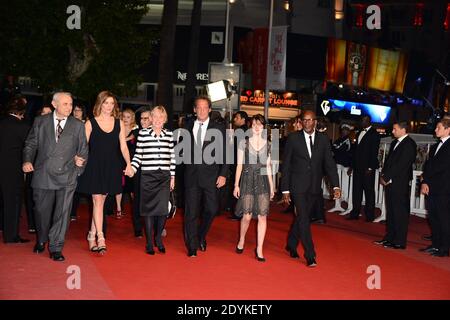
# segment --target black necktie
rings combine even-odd
[[[435,154],[435,156],[438,152],[440,148],[443,143],[443,142],[441,139],[436,149]]]
[[[199,125],[197,133],[197,140],[196,138],[197,146],[200,148],[202,148],[202,125],[204,124],[199,122]]]
[[[310,156],[312,159],[313,146],[312,135],[309,135],[310,150],[311,152]]]
[[[396,138],[393,142],[393,147],[394,145],[393,150],[395,150],[399,142]]]
[[[63,129],[61,125],[61,122],[65,119],[55,119],[58,121],[56,129],[56,140],[58,141],[63,131]]]

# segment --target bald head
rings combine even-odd
[[[72,113],[73,103],[72,97],[70,93],[64,92],[58,92],[53,95],[53,97],[52,104],[55,109],[56,115],[59,118],[66,118]]]
[[[305,110],[307,111],[302,112],[302,121],[303,129],[306,133],[311,134],[313,133],[316,125],[316,114],[315,112],[310,110]]]

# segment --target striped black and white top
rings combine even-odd
[[[137,140],[135,153],[131,163],[132,168],[136,173],[140,166],[142,171],[159,170],[165,170],[170,171],[171,176],[175,176],[175,157],[173,137],[173,133],[166,129],[162,129],[160,136],[158,137],[151,127],[146,129],[140,129]]]

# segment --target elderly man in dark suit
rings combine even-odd
[[[302,115],[303,130],[298,131],[290,134],[286,143],[283,159],[282,171],[281,190],[283,194],[283,202],[288,205],[292,200],[296,209],[296,217],[288,237],[288,243],[286,248],[292,258],[298,258],[299,256],[296,249],[300,238],[305,251],[304,256],[308,267],[313,267],[317,265],[315,252],[310,227],[310,219],[312,211],[322,196],[321,189],[322,178],[327,174],[334,191],[334,199],[339,199],[341,194],[339,186],[339,181],[336,164],[333,158],[328,136],[315,130],[316,122],[316,114],[312,111],[305,111]]]
[[[394,123],[392,133],[395,138],[390,145],[390,149],[381,173],[380,182],[385,188],[386,214],[387,230],[386,234],[382,240],[373,242],[376,244],[382,245],[386,248],[401,249],[406,249],[407,239],[408,225],[410,213],[410,185],[413,175],[413,170],[412,166],[415,162],[417,151],[417,146],[415,142],[407,133],[408,124],[405,122]]]
[[[450,152],[450,119],[444,117],[437,125],[435,130],[436,136],[440,141],[431,147],[429,153],[429,158],[425,164],[421,189],[421,193],[426,195],[428,213],[428,217],[430,222],[432,235],[432,245],[420,250],[438,257],[448,257],[450,248]]]
[[[358,220],[362,203],[363,191],[365,196],[365,213],[367,222],[372,222],[375,218],[375,172],[379,167],[378,154],[380,141],[380,137],[376,129],[372,126],[370,116],[363,116],[361,124],[362,128],[357,137],[356,148],[354,153],[351,171],[353,174],[353,188],[352,192],[353,198],[352,204],[353,208],[346,220]]]
[[[186,125],[190,137],[191,153],[191,164],[185,164],[185,172],[184,176],[185,186],[185,209],[184,216],[185,238],[189,258],[197,256],[197,250],[206,251],[206,237],[214,218],[218,214],[219,206],[219,201],[218,190],[225,185],[228,172],[228,166],[225,160],[225,151],[226,145],[225,130],[225,126],[221,124],[212,122],[209,116],[211,109],[211,102],[207,96],[200,96],[195,99],[194,106],[194,111],[197,115],[196,120]],[[200,226],[198,226],[198,220],[199,216],[203,217]]]
[[[22,171],[22,152],[27,135],[30,127],[22,120],[25,112],[25,105],[18,99],[14,99],[9,103],[6,117],[0,121],[0,166],[2,169],[0,176],[0,196],[3,200],[3,241],[6,243],[19,243],[30,242],[26,239],[22,239],[19,235],[19,221],[22,204],[22,198],[24,183],[24,175]]]
[[[46,242],[49,242],[50,258],[56,261],[64,261],[65,259],[62,253],[65,237],[69,223],[73,197],[77,183],[77,178],[83,171],[88,155],[88,147],[84,124],[80,121],[71,116],[73,101],[70,93],[61,92],[54,94],[52,104],[56,108],[53,113],[36,118],[32,128],[27,138],[23,152],[23,172],[34,172],[32,181],[33,195],[35,206],[35,215],[37,231],[37,241],[33,252],[40,253],[44,251]]]

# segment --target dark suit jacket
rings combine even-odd
[[[450,139],[448,139],[441,147],[435,156],[435,152],[439,144],[438,142],[430,148],[429,157],[424,166],[423,178],[423,182],[429,185],[431,195],[450,195]]]
[[[15,182],[18,178],[23,180],[22,162],[22,152],[27,135],[30,128],[26,123],[13,116],[9,115],[0,121],[0,167],[2,171],[1,176],[7,181]]]
[[[377,131],[372,127],[364,136],[359,144],[356,141],[355,149],[353,157],[352,165],[352,169],[359,172],[365,172],[369,168],[374,170],[379,168],[378,154],[379,150],[380,141],[380,137]],[[357,141],[358,141],[359,136],[361,132],[358,134]]]
[[[32,188],[56,190],[67,186],[76,185],[77,178],[84,171],[84,167],[80,168],[75,165],[74,158],[76,154],[87,161],[88,155],[88,146],[85,131],[84,123],[76,119],[72,115],[68,117],[63,131],[57,144],[55,137],[55,130],[53,118],[53,113],[36,118],[27,138],[23,152],[23,161],[34,163],[34,172],[32,182]]]
[[[414,140],[407,135],[394,150],[394,140],[391,144],[389,152],[384,164],[381,174],[386,182],[392,179],[392,183],[391,188],[400,190],[408,188],[409,183],[412,179],[412,166],[415,161],[417,152],[417,146]]]
[[[210,163],[205,163],[205,159],[203,156],[200,164],[194,164],[194,156],[195,142],[193,133],[194,121],[192,121],[186,125],[186,129],[188,130],[191,147],[191,153],[190,164],[185,164],[185,171],[184,175],[185,187],[188,188],[193,186],[210,187],[214,187],[219,176],[228,177],[228,166],[226,163],[226,140],[225,125],[214,123],[210,118],[202,148],[204,153],[206,148],[208,148],[207,153],[208,155],[211,147],[209,145],[214,142],[216,138],[221,139],[221,143],[219,144],[221,151],[220,160]],[[220,133],[220,137],[216,137],[214,133]],[[215,152],[211,153],[214,157]]]
[[[285,148],[281,172],[282,173],[281,186],[280,184],[281,191],[289,191],[292,193],[303,193],[308,192],[316,194],[321,193],[322,178],[327,174],[333,187],[339,187],[339,181],[336,164],[333,158],[328,136],[322,133],[316,131],[314,144],[312,152],[312,159],[309,155],[303,130],[300,131],[291,133],[288,137]]]

